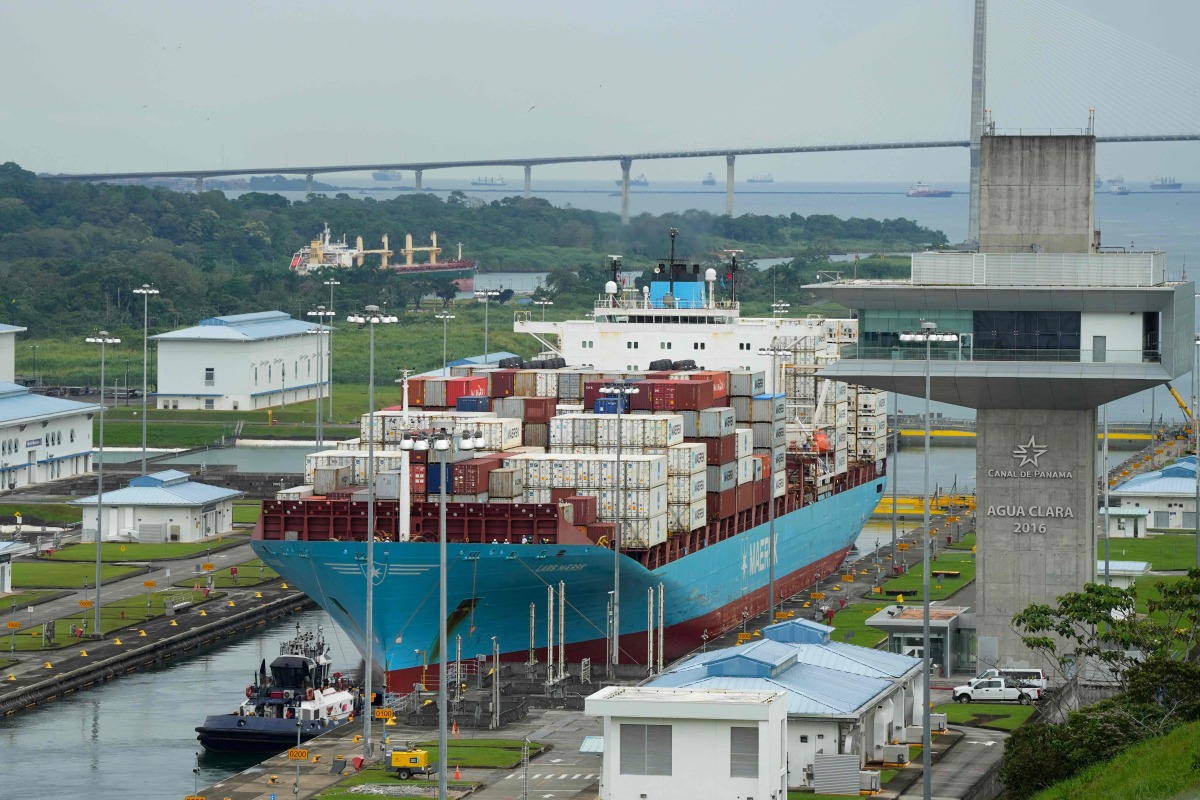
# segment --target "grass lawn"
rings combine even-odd
[[[357,773],[349,776],[317,795],[318,800],[361,800],[366,794],[352,791],[353,787],[367,785],[377,785],[389,787],[438,787],[438,780],[411,779],[404,782],[394,775],[386,773],[382,767],[368,767]],[[448,788],[465,789],[477,788],[480,784],[471,781],[453,780],[451,776],[447,783]]]
[[[259,518],[261,510],[261,504],[257,502],[251,503],[247,503],[235,502],[233,506],[233,523],[253,524],[257,522]]]
[[[7,524],[15,524],[15,514],[20,512],[24,524],[57,526],[81,522],[83,509],[63,504],[0,504],[0,523]]]
[[[4,670],[18,662],[4,658],[0,658],[0,670]]]
[[[887,638],[887,634],[879,629],[867,626],[865,620],[874,615],[886,600],[881,597],[878,603],[858,603],[850,604],[836,612],[832,624],[836,629],[831,638],[839,641],[848,641],[853,644],[864,647],[873,647]],[[853,636],[848,640],[844,639],[847,632],[853,632]]]
[[[47,598],[61,594],[63,590],[55,589],[37,590],[27,590],[15,593],[7,597],[0,599],[0,614],[11,613],[15,607],[18,614],[29,606],[38,603]]]
[[[219,588],[229,588],[253,586],[272,581],[279,577],[277,573],[268,567],[260,559],[252,559],[214,572],[214,587]],[[173,586],[186,588],[194,585],[198,582],[205,583],[197,576],[184,578],[174,583]],[[234,581],[230,568],[235,565],[238,569],[238,580]]]
[[[1092,765],[1074,778],[1062,782],[1035,795],[1033,800],[1075,800],[1079,798],[1103,798],[1107,800],[1141,800],[1145,798],[1173,798],[1196,797],[1195,791],[1200,785],[1200,721],[1178,727],[1166,736],[1153,738],[1133,746],[1110,761]]]
[[[969,551],[976,546],[976,533],[974,532],[963,535],[962,539],[949,545],[949,549],[960,550],[964,550]]]
[[[1109,540],[1110,560],[1129,560],[1150,562],[1154,570],[1181,570],[1196,566],[1194,534],[1163,534],[1145,538],[1116,538]],[[1099,541],[1097,548],[1097,557],[1102,560],[1104,556],[1104,541]]]
[[[177,590],[151,592],[147,607],[147,595],[143,594],[121,600],[102,603],[100,622],[103,633],[110,633],[139,624],[154,616],[162,616],[165,599],[189,598],[194,603],[204,600],[202,592],[181,592]],[[17,631],[16,644],[17,651],[40,650],[78,646],[82,649],[87,649],[94,644],[99,647],[116,647],[111,638],[106,643],[93,643],[88,640],[72,638],[70,632],[73,625],[83,627],[88,635],[93,631],[95,613],[93,608],[80,608],[77,613],[57,619],[54,644],[47,648],[42,645],[40,624],[32,630]],[[123,644],[130,644],[132,639],[140,638],[135,632],[119,634]],[[221,597],[213,593],[212,598]]]
[[[101,545],[101,557],[103,562],[146,561],[158,561],[185,558],[241,543],[241,541],[226,537],[215,542],[163,543],[165,544],[108,542]],[[95,543],[81,543],[62,548],[54,553],[52,561],[89,561],[94,563],[95,555]]]
[[[973,554],[957,550],[948,550],[937,554],[937,561],[931,561],[931,573],[940,570],[953,570],[961,573],[956,577],[931,575],[931,599],[938,600],[945,599],[974,579],[976,572],[975,558]],[[885,582],[882,586],[884,596],[902,594],[906,600],[922,600],[922,585],[923,579],[920,568],[914,568],[904,575]]]
[[[934,708],[934,713],[946,713],[948,723],[953,724],[966,725],[1007,731],[1011,731],[1025,722],[1034,711],[1034,706],[1024,706],[1017,703],[974,703],[960,704],[952,702]]]
[[[83,562],[57,562],[49,560],[17,561],[12,564],[12,583],[15,588],[38,587],[82,588],[94,584],[95,572],[94,564]],[[101,571],[102,581],[107,582],[137,571],[139,567],[125,566],[103,565]]]

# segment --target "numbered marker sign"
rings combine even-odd
[[[155,580],[148,580],[143,582],[143,586],[146,588],[155,588],[157,584]]]
[[[19,622],[15,621],[8,621],[6,624],[6,628],[14,630],[19,629],[21,626]]]
[[[202,571],[215,571],[215,564],[211,563],[205,563],[201,565]]]
[[[374,710],[374,718],[379,719],[392,719],[394,715],[393,709],[387,708],[379,708]]]
[[[79,608],[89,609],[93,607],[93,600],[79,600]]]
[[[306,761],[308,760],[308,750],[301,748],[292,748],[288,750],[288,756],[289,760]]]

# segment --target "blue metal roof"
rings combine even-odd
[[[27,388],[11,382],[0,382],[0,423],[78,413],[98,411],[99,406],[92,404],[34,394]]]
[[[201,506],[242,496],[243,492],[208,485],[191,481],[188,473],[175,470],[166,470],[133,478],[127,488],[104,493],[104,504],[109,505],[148,506]],[[72,505],[85,506],[96,505],[97,495],[72,501]]]
[[[651,681],[647,685],[677,688],[782,691],[787,692],[789,715],[851,715],[889,689],[894,683],[920,667],[921,659],[828,640],[828,634],[833,628],[803,620],[791,620],[764,628],[767,638],[740,646],[697,654]],[[803,639],[799,641],[780,641],[791,637]]]
[[[1186,456],[1159,470],[1136,476],[1121,484],[1109,492],[1113,495],[1194,495],[1196,490],[1196,456]]]
[[[196,326],[160,334],[150,338],[158,340],[197,340],[258,341],[302,335],[318,329],[333,330],[327,326],[296,319],[281,311],[270,311],[208,318],[203,320]]]
[[[5,324],[0,324],[0,334],[22,332],[27,330],[27,328]]]

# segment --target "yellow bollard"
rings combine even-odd
[[[229,606],[227,607],[235,607],[235,602],[232,600],[230,600],[227,605]]]
[[[311,761],[311,763],[319,763],[321,759],[321,755],[319,753],[313,755]]]
[[[904,601],[904,597],[901,593],[896,596],[896,602],[899,603],[903,603]]]
[[[114,638],[113,643],[115,646],[119,646],[123,645],[119,637],[118,638]]]
[[[13,673],[9,673],[6,680],[11,682],[15,682],[17,680],[14,674]]]
[[[280,588],[283,589],[287,589],[289,588],[287,582],[282,582]]]
[[[205,617],[208,615],[207,614],[206,610],[202,609],[199,612],[199,616]]]
[[[53,669],[51,662],[47,661],[44,664],[44,668],[50,670],[48,669]]]
[[[270,775],[268,779],[268,784],[275,785],[278,781],[278,775]]]
[[[397,725],[396,724],[393,718],[388,718],[388,719],[385,723],[385,727],[394,727]]]
[[[257,591],[255,595],[255,599],[262,599],[263,597],[261,591]]]
[[[83,657],[89,657],[89,655],[86,650],[81,650],[80,652],[80,656]]]
[[[173,619],[170,622],[170,626],[172,627],[176,627],[179,625],[178,624],[177,620]]]
[[[356,734],[352,739],[352,743],[358,744],[362,742],[362,736],[358,734]]]
[[[144,629],[140,629],[138,633],[139,637],[147,637],[147,633]]]

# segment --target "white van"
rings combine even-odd
[[[989,669],[977,676],[976,680],[998,678],[1005,678],[1011,685],[1046,689],[1048,685],[1047,677],[1042,669],[1006,668],[999,669]]]

